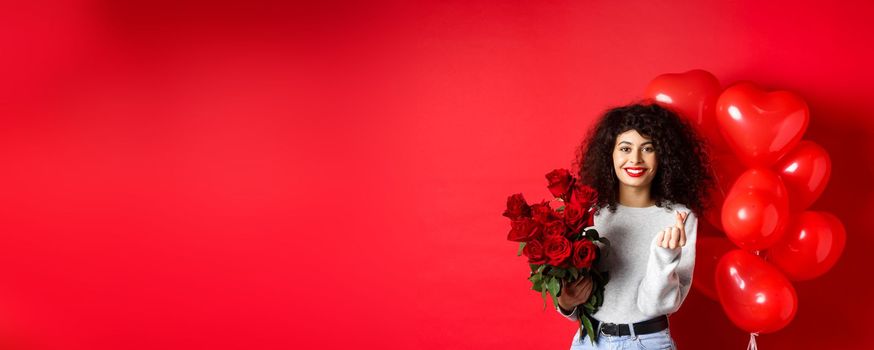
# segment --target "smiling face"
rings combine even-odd
[[[651,139],[641,135],[635,130],[630,130],[618,135],[613,150],[613,163],[615,173],[622,185],[630,187],[649,187],[656,174],[657,166],[656,152]]]

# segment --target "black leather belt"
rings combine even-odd
[[[666,315],[663,315],[652,319],[632,324],[636,335],[646,334],[658,332],[668,328],[668,319]],[[631,335],[630,329],[628,324],[603,323],[601,326],[601,332],[607,335],[618,336]],[[594,329],[597,330],[600,322],[590,317]]]

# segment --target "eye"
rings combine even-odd
[[[651,153],[655,151],[654,147],[649,146],[642,149],[646,152],[647,152]]]
[[[621,146],[619,150],[623,152],[630,152],[630,147],[625,146]]]

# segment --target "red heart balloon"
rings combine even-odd
[[[767,167],[771,165],[799,142],[809,123],[809,112],[806,103],[794,94],[784,91],[766,92],[750,82],[741,82],[730,87],[721,94],[717,101],[716,119],[720,129],[728,144],[743,162],[750,167]]]
[[[806,211],[798,215],[791,223],[783,240],[782,240],[768,251],[767,260],[779,268],[789,279],[798,281],[816,278],[827,272],[836,262],[842,253],[846,242],[846,232],[842,223],[838,218],[828,212]]]
[[[659,75],[649,83],[645,91],[644,96],[652,99],[657,103],[676,112],[697,129],[698,133],[706,139],[714,148],[723,149],[727,147],[717,127],[715,117],[715,105],[721,91],[720,83],[714,75],[704,70],[697,69],[681,73],[672,73]]]
[[[740,250],[732,250],[721,257],[716,269],[715,282],[720,302],[729,319],[737,326],[747,332],[754,333],[771,333],[782,329],[792,321],[797,311],[797,294],[791,282],[777,269],[753,254]]]
[[[735,245],[730,241],[723,237],[698,236],[696,243],[696,258],[695,267],[693,271],[693,287],[709,298],[717,301],[719,300],[714,279],[717,265],[721,257],[726,253],[735,249]]]
[[[763,168],[755,168],[744,171],[736,180],[723,203],[721,219],[727,236],[741,248],[749,250],[759,250],[768,248],[778,242],[782,237],[789,218],[789,208],[787,191],[785,186],[777,175],[771,171]]]
[[[812,141],[802,140],[798,145],[776,163],[774,167],[785,184],[789,193],[790,209],[797,212],[808,208],[820,195],[826,186],[831,173],[831,161],[827,151]]]
[[[785,199],[778,198],[773,192],[761,190],[741,190],[737,191],[733,190],[723,204],[722,221],[726,235],[730,239],[738,246],[747,250],[761,250],[769,248],[782,238],[788,218],[788,204]]]

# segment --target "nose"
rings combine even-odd
[[[629,159],[632,164],[637,164],[641,162],[642,158],[639,153],[635,152],[631,154]]]

